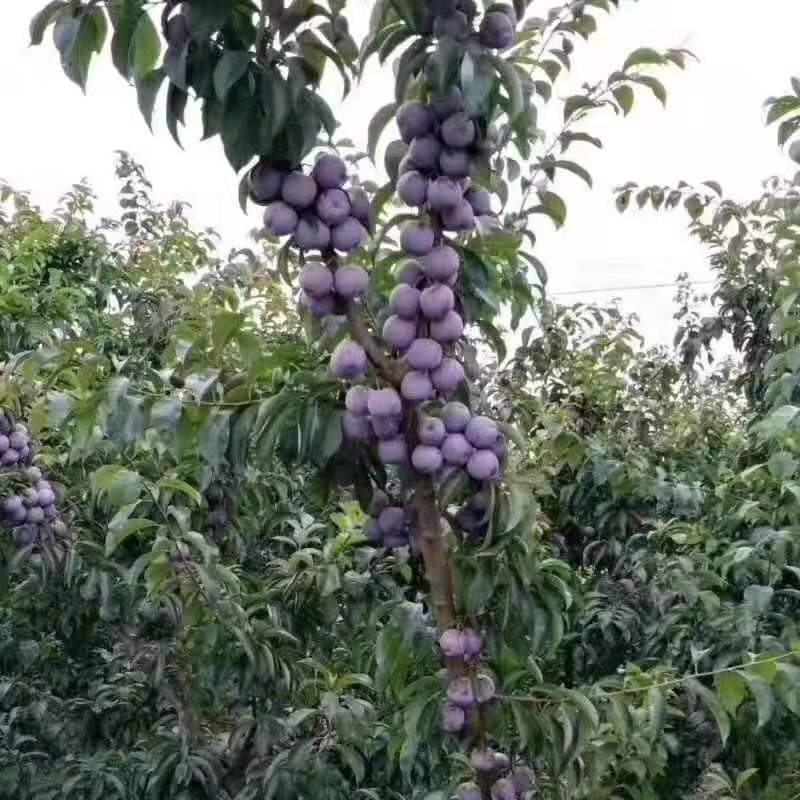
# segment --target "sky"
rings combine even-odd
[[[593,190],[571,175],[559,176],[554,187],[568,202],[567,224],[557,233],[544,216],[531,223],[538,238],[537,254],[549,269],[549,291],[565,302],[606,301],[618,296],[625,311],[638,313],[648,343],[669,344],[674,332],[672,289],[586,291],[605,288],[671,283],[679,272],[687,272],[698,282],[711,278],[701,246],[687,236],[685,214],[631,210],[620,216],[614,206],[612,188],[631,179],[642,184],[718,180],[732,197],[745,200],[758,193],[764,177],[793,172],[789,158],[777,147],[775,130],[764,126],[763,100],[789,90],[789,77],[800,72],[795,56],[800,7],[796,0],[621,0],[621,10],[609,16],[598,11],[599,33],[575,48],[573,74],[557,91],[564,98],[586,81],[594,82],[620,66],[629,52],[640,46],[689,48],[701,59],[686,70],[670,69],[660,75],[669,92],[666,110],[645,91],[625,120],[603,110],[586,129],[604,141],[603,151],[580,145],[570,152],[594,175]],[[219,230],[225,247],[247,245],[250,230],[258,223],[257,208],[244,217],[237,204],[237,178],[224,159],[219,139],[201,143],[195,126],[185,132],[183,152],[173,143],[160,119],[152,136],[139,114],[133,89],[127,87],[111,65],[108,51],[93,63],[86,96],[62,75],[54,46],[28,47],[28,21],[45,0],[16,0],[0,9],[0,90],[5,112],[0,132],[0,177],[16,188],[30,190],[35,201],[49,210],[74,181],[86,177],[97,192],[99,213],[113,212],[117,188],[113,174],[114,150],[125,149],[144,164],[160,201],[182,199],[190,202],[195,223]],[[373,61],[365,79],[343,103],[338,78],[323,87],[342,123],[341,133],[365,148],[367,124],[372,111],[385,103],[393,82],[389,65],[381,71]],[[364,34],[370,1],[351,0],[351,27],[357,40]],[[556,127],[553,112],[543,112],[539,121],[545,129]],[[534,0],[531,13],[543,14],[549,2]]]

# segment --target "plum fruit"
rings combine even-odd
[[[458,112],[444,119],[441,125],[440,134],[442,140],[446,146],[453,148],[466,148],[473,144],[476,138],[476,127],[474,122],[468,115],[463,112]]]
[[[457,788],[457,794],[458,800],[483,800],[483,794],[478,785],[472,782],[460,784]]]
[[[370,419],[372,430],[379,440],[385,440],[395,438],[398,434],[400,426],[400,421],[398,416],[374,416]]]
[[[445,176],[439,176],[427,185],[426,194],[427,200],[429,205],[432,210],[439,213],[454,206],[463,199],[464,193],[459,183],[452,178]]]
[[[462,708],[469,708],[475,705],[475,698],[471,680],[469,676],[461,676],[453,680],[447,688],[447,695],[448,699],[452,704]]]
[[[402,401],[397,391],[391,388],[385,388],[383,389],[370,391],[367,400],[367,407],[370,415],[380,417],[387,417],[398,416],[402,411]]]
[[[424,223],[411,221],[404,224],[401,230],[400,239],[400,244],[403,251],[412,256],[424,256],[433,249],[435,236],[433,228]]]
[[[381,462],[387,465],[404,463],[407,457],[407,451],[405,439],[401,437],[396,437],[379,441],[377,446],[378,456]]]
[[[369,285],[369,275],[363,267],[355,266],[340,266],[336,271],[334,275],[334,289],[337,295],[346,300],[352,299],[365,293]]]
[[[396,120],[402,139],[409,144],[414,138],[425,135],[432,131],[435,123],[434,111],[428,106],[417,102],[407,102],[400,106],[396,115]]]
[[[285,202],[281,201],[276,201],[269,204],[264,210],[263,219],[264,225],[268,232],[274,236],[284,236],[294,233],[298,223],[298,216],[295,210]]]
[[[331,244],[336,251],[345,252],[350,252],[361,246],[367,236],[364,226],[355,217],[350,216],[340,224],[332,228],[331,233]]]
[[[320,220],[312,215],[307,215],[300,219],[294,234],[295,241],[300,249],[304,251],[311,250],[318,250],[322,251],[328,248],[331,242],[331,229]]]
[[[454,391],[465,379],[465,375],[463,367],[457,360],[448,357],[443,359],[438,367],[431,372],[431,379],[435,389],[445,395]]]
[[[353,187],[347,190],[347,194],[351,205],[351,215],[357,219],[367,230],[371,229],[372,221],[372,212],[371,203],[365,190],[360,187]]]
[[[475,226],[475,221],[474,214],[471,204],[463,198],[459,203],[443,211],[441,217],[443,226],[446,230],[458,232],[472,230]]]
[[[334,375],[343,380],[353,380],[363,374],[367,367],[367,360],[365,351],[357,342],[346,340],[340,343],[334,351],[331,358],[331,368]]]
[[[350,411],[345,411],[342,417],[342,430],[344,435],[347,439],[355,441],[360,440],[366,440],[370,438],[372,432],[369,420],[366,416],[358,415]]]
[[[458,40],[462,40],[467,38],[469,34],[469,21],[466,14],[461,11],[455,11],[450,14],[437,16],[434,20],[433,33],[435,37],[439,39],[448,37]]]
[[[415,320],[419,311],[419,299],[420,293],[418,289],[404,283],[401,283],[394,288],[391,293],[389,299],[389,308],[395,314],[404,319],[411,320]]]
[[[441,418],[445,425],[446,430],[450,433],[459,433],[464,431],[468,424],[472,416],[470,411],[467,406],[459,402],[449,402],[443,408],[441,414]]]
[[[419,171],[413,170],[400,176],[397,183],[397,193],[401,200],[407,205],[411,207],[421,207],[426,203],[428,191],[428,180]]]
[[[475,748],[470,755],[470,762],[475,769],[480,772],[491,772],[495,770],[495,752],[489,748]]]
[[[412,464],[417,471],[423,474],[431,475],[437,472],[442,466],[442,456],[440,450],[436,447],[425,445],[419,445],[413,449],[411,457]]]
[[[418,261],[411,259],[407,259],[401,263],[395,272],[395,278],[399,284],[406,284],[410,286],[416,286],[422,278],[423,272]]]
[[[323,318],[332,314],[335,309],[335,300],[334,296],[330,294],[322,297],[314,297],[303,292],[302,297],[303,304],[316,318]]]
[[[490,702],[496,696],[496,687],[493,678],[487,673],[481,672],[476,675],[474,681],[474,688],[476,700],[480,704],[484,704]]]
[[[335,226],[340,224],[346,220],[351,214],[351,202],[346,192],[339,188],[332,188],[321,192],[316,199],[315,206],[316,215],[326,224],[330,226]]]
[[[476,186],[470,186],[464,194],[464,198],[469,203],[475,216],[486,216],[492,214],[491,205],[491,195],[487,190]]]
[[[415,321],[404,319],[396,315],[392,315],[385,322],[382,329],[382,336],[392,349],[403,351],[410,346],[416,337],[417,325]]]
[[[445,93],[434,97],[431,106],[435,115],[439,120],[443,120],[455,113],[463,111],[466,106],[464,97],[462,92],[457,86],[450,86]]]
[[[398,506],[388,506],[379,513],[378,522],[382,531],[388,535],[397,534],[401,532],[405,525],[405,513],[404,509]]]
[[[321,264],[315,263],[306,266],[302,269],[299,275],[299,283],[302,289],[308,294],[313,297],[322,297],[330,293],[333,288],[334,282],[334,277],[332,272],[325,266]]]
[[[446,629],[439,638],[439,645],[445,657],[452,658],[461,658],[464,654],[464,645],[462,632],[456,629]]]
[[[404,399],[410,402],[422,402],[431,398],[434,393],[433,386],[427,372],[414,370],[407,373],[403,378],[401,385],[401,393]]]
[[[251,195],[255,203],[266,204],[280,197],[282,183],[284,176],[283,172],[264,162],[257,164],[250,176]]]
[[[409,347],[406,355],[406,359],[409,365],[415,370],[432,370],[437,368],[441,363],[443,355],[441,344],[431,339],[421,338],[415,340]]]
[[[491,418],[481,415],[477,415],[472,418],[467,425],[465,430],[465,434],[470,443],[477,448],[490,448],[496,441],[498,434],[497,425]]]
[[[489,481],[494,480],[499,477],[500,471],[499,462],[494,453],[490,450],[484,450],[478,449],[473,452],[469,459],[466,466],[468,474],[477,481]]]
[[[419,422],[417,430],[418,439],[421,444],[438,447],[440,447],[446,436],[446,430],[441,419],[429,416],[425,416]]]
[[[420,309],[425,317],[430,320],[440,320],[453,310],[455,303],[454,295],[451,289],[443,284],[436,283],[423,290],[420,295]]]
[[[479,40],[485,47],[493,49],[506,49],[514,43],[515,37],[515,26],[509,16],[501,11],[493,11],[485,14],[481,21],[479,32]]]
[[[439,163],[439,159],[442,152],[442,145],[438,138],[432,134],[425,134],[414,139],[409,146],[408,155],[409,160],[418,170],[429,171],[436,169]]]
[[[517,800],[517,793],[513,783],[510,779],[502,778],[492,784],[490,791],[491,800]]]
[[[514,768],[511,775],[511,780],[518,794],[520,795],[533,789],[536,783],[534,771],[528,767],[524,766],[519,766]]]
[[[464,710],[450,703],[446,703],[442,708],[441,715],[441,725],[443,730],[450,733],[455,733],[463,729],[466,720],[466,716]]]
[[[441,319],[432,321],[430,325],[430,336],[441,343],[449,343],[457,341],[463,333],[464,328],[463,321],[459,314],[454,311],[450,311]]]
[[[460,178],[467,177],[472,174],[473,166],[472,159],[466,150],[460,149],[444,148],[439,158],[439,167],[443,175],[455,178]]]
[[[0,433],[0,454],[4,453],[10,446],[9,437]]]
[[[284,202],[296,210],[301,210],[310,207],[314,202],[317,196],[318,188],[316,181],[311,177],[306,175],[300,171],[296,170],[289,173],[285,176],[281,189],[281,196]]]
[[[467,464],[473,452],[473,447],[462,433],[449,433],[445,438],[441,445],[442,456],[445,462],[452,465],[462,467]]]
[[[321,189],[333,189],[341,187],[345,182],[347,178],[347,168],[345,162],[337,155],[327,153],[319,156],[316,161],[312,172],[312,176],[317,185]]]
[[[422,257],[422,269],[425,275],[432,281],[440,281],[444,282],[458,274],[460,263],[460,259],[457,251],[453,248],[447,245],[441,245],[435,247]]]

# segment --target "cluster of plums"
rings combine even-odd
[[[52,544],[69,539],[69,531],[66,525],[60,518],[55,491],[50,482],[44,479],[40,469],[29,465],[33,458],[33,444],[26,425],[18,422],[8,413],[0,411],[0,478],[3,482],[3,488],[11,487],[14,491],[0,502],[0,520],[10,529],[15,545],[21,548],[32,548],[47,543]]]
[[[381,546],[392,549],[414,545],[414,522],[413,505],[402,506],[390,504],[387,498],[385,503],[373,504],[373,514],[365,527],[365,534],[368,541],[375,546]]]
[[[517,19],[513,6],[503,3],[494,3],[487,8],[481,19],[477,36],[474,32],[474,22],[477,15],[477,6],[474,0],[431,0],[428,4],[429,14],[428,19],[429,31],[438,39],[451,38],[461,42],[475,37],[485,48],[503,50],[514,44]]]
[[[466,782],[457,787],[457,800],[494,800],[524,800],[535,795],[536,789],[535,775],[531,769],[522,765],[512,768],[508,756],[488,748],[474,750],[471,755],[471,764],[478,771],[497,778],[491,783],[487,796],[475,782]]]
[[[21,423],[15,423],[12,417],[4,413],[0,413],[0,468],[13,469],[21,465],[30,464],[33,456],[31,440],[26,426]]]
[[[257,164],[250,176],[251,196],[255,202],[266,206],[263,219],[266,230],[275,237],[292,236],[294,242],[300,250],[336,251],[348,253],[357,249],[366,238],[371,221],[371,206],[368,196],[361,187],[343,188],[348,179],[347,166],[342,158],[326,152],[318,157],[310,175],[299,168],[286,172],[266,162]]]
[[[299,274],[299,281],[302,291],[302,302],[310,310],[313,315],[321,318],[334,313],[343,313],[345,304],[366,292],[369,285],[369,276],[366,270],[359,266],[351,265],[338,265],[334,271],[320,261],[307,262]]]
[[[439,410],[439,417],[429,413],[420,416],[413,440],[415,444],[410,456],[411,465],[419,473],[444,477],[457,469],[465,468],[469,476],[478,481],[490,481],[499,478],[506,451],[506,443],[493,420],[483,415],[473,415],[466,405],[450,401]],[[409,460],[406,432],[402,430],[403,403],[400,394],[392,388],[372,390],[357,384],[348,390],[345,401],[346,409],[342,419],[343,433],[350,441],[366,441],[376,437],[378,457],[386,465],[404,464]]]

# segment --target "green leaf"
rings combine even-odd
[[[225,101],[232,86],[244,76],[251,62],[250,53],[240,50],[225,50],[214,71],[213,79],[215,92],[220,101]]]
[[[157,485],[158,492],[179,492],[187,497],[198,506],[202,505],[202,495],[192,486],[183,480],[171,478],[162,478]]]
[[[31,19],[29,29],[31,45],[41,45],[44,35],[48,27],[55,21],[57,13],[67,5],[66,0],[52,0]]]
[[[548,168],[552,168],[553,167],[563,169],[573,173],[584,180],[590,188],[593,184],[590,173],[582,166],[572,161],[564,160],[556,160],[547,164]]]
[[[770,686],[760,678],[745,672],[744,677],[755,700],[758,714],[758,729],[762,728],[771,718],[774,708],[774,697]]]
[[[161,52],[161,41],[157,30],[148,13],[141,13],[131,39],[129,58],[130,71],[136,82],[154,69]]]
[[[641,48],[632,52],[624,62],[622,70],[626,72],[631,68],[635,66],[653,64],[662,65],[668,62],[665,56],[653,49],[649,48]]]
[[[507,115],[511,123],[523,111],[524,103],[521,80],[519,74],[511,61],[492,56],[491,60],[509,97],[509,105],[507,111]]]
[[[105,553],[106,557],[111,557],[121,544],[134,534],[147,529],[158,527],[159,524],[145,518],[133,518],[127,520],[121,525],[112,527],[110,524],[105,540]]]
[[[214,409],[209,415],[199,434],[199,449],[206,461],[213,466],[218,466],[224,462],[230,434],[230,420],[231,412],[227,410]]]
[[[712,715],[717,725],[720,736],[723,746],[725,745],[729,736],[731,728],[730,719],[718,696],[694,678],[690,678],[685,681],[685,685],[690,692],[701,699]]]
[[[178,124],[184,124],[184,114],[188,98],[188,93],[173,83],[170,83],[167,95],[167,107],[166,112],[168,129],[175,142],[182,148],[178,131]]]
[[[476,56],[467,51],[461,63],[460,74],[460,82],[465,103],[465,111],[472,116],[484,115],[488,109],[492,90],[495,85],[495,79],[490,60],[484,56]]]
[[[725,672],[719,678],[718,693],[723,705],[729,714],[735,715],[738,708],[745,698],[747,694],[747,684],[741,675],[736,672]]]
[[[376,151],[380,137],[387,124],[394,118],[397,108],[397,103],[392,102],[379,109],[373,116],[368,125],[367,152],[371,160],[375,163]]]
[[[138,80],[136,85],[138,106],[141,113],[148,127],[152,131],[152,123],[153,113],[158,94],[166,76],[164,69],[160,67],[143,76]]]
[[[611,90],[617,102],[625,115],[627,115],[632,109],[634,102],[634,93],[631,87],[626,85],[622,85]]]
[[[182,410],[182,405],[176,398],[163,398],[154,402],[150,410],[150,425],[158,430],[167,431],[174,431],[180,418]]]
[[[576,114],[581,111],[598,107],[598,103],[584,95],[574,95],[567,98],[564,103],[563,116],[565,122],[569,120]]]
[[[98,498],[103,498],[113,506],[120,506],[131,503],[139,499],[143,486],[141,479],[138,473],[117,465],[105,465],[94,472],[90,478],[90,482],[94,496]]]
[[[291,102],[288,85],[277,69],[272,69],[265,74],[262,84],[261,101],[263,110],[272,136],[276,136],[279,131],[283,129],[291,109]]]
[[[553,192],[545,192],[540,198],[541,204],[533,208],[531,213],[542,213],[548,215],[553,221],[557,228],[562,227],[566,221],[567,211],[566,204],[560,196]]]
[[[665,88],[659,80],[651,76],[632,76],[631,79],[638,83],[646,86],[651,89],[656,98],[664,105],[666,105],[667,97],[667,93]]]

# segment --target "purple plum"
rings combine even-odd
[[[7,466],[17,464],[20,460],[20,453],[15,449],[10,447],[0,457],[0,465]]]
[[[474,683],[474,688],[476,699],[479,704],[484,704],[490,702],[496,696],[496,687],[493,678],[488,674],[484,672],[480,672],[475,676]]]
[[[466,200],[461,200],[458,204],[443,211],[441,216],[443,226],[446,230],[455,232],[468,231],[474,229],[475,225],[474,213],[471,204]]]
[[[470,755],[470,762],[475,769],[480,772],[493,772],[495,769],[495,752],[489,748],[475,748]]]
[[[428,188],[428,180],[420,172],[412,170],[400,176],[397,183],[397,192],[399,197],[407,206],[414,207],[420,207],[426,204]]]
[[[395,278],[399,284],[406,284],[414,287],[418,284],[422,277],[423,273],[419,262],[412,259],[407,259],[400,264],[395,273]]]
[[[386,440],[394,438],[398,435],[400,424],[399,416],[372,416],[371,421],[372,431],[379,440]]]
[[[464,195],[464,199],[469,203],[473,210],[474,216],[484,216],[491,215],[491,196],[488,191],[480,187],[473,186],[468,189]]]
[[[281,192],[282,199],[295,210],[300,210],[308,208],[313,204],[316,198],[318,190],[317,184],[313,178],[304,174],[301,171],[297,170],[287,174],[283,181]]]
[[[443,421],[437,417],[425,416],[420,421],[417,429],[418,439],[421,444],[438,447],[440,447],[446,436],[446,432]]]
[[[433,228],[422,222],[416,222],[412,221],[404,224],[401,230],[400,239],[400,244],[403,251],[412,256],[424,256],[433,249],[435,236]]]
[[[41,489],[37,491],[38,497],[38,504],[43,507],[51,506],[55,503],[56,497],[54,492],[50,489]]]
[[[250,177],[251,195],[255,202],[261,204],[265,204],[277,199],[280,197],[281,187],[284,176],[283,172],[264,162],[260,162],[253,170]]]
[[[420,370],[424,371],[436,369],[442,362],[443,354],[441,345],[437,342],[431,339],[424,338],[414,339],[406,354],[406,359],[409,365],[415,370]]]
[[[331,230],[331,244],[336,251],[345,252],[350,252],[360,247],[367,237],[367,233],[363,225],[355,217],[351,216]]]
[[[453,114],[464,110],[466,106],[463,94],[459,88],[455,86],[451,86],[443,95],[440,95],[433,99],[432,106],[434,113],[439,120],[443,120]]]
[[[319,156],[312,171],[312,176],[318,187],[322,190],[339,188],[345,183],[347,176],[347,170],[345,162],[339,157],[333,154],[326,153]]]
[[[397,124],[402,138],[408,144],[415,138],[431,132],[434,128],[435,118],[433,111],[430,107],[418,102],[407,102],[400,106],[396,115]]]
[[[372,433],[368,417],[357,415],[350,411],[345,411],[342,417],[342,430],[345,437],[350,440],[356,441],[369,439]]]
[[[463,112],[458,112],[444,119],[441,125],[440,135],[445,145],[452,148],[466,148],[473,144],[476,138],[476,127],[474,122],[468,115]]]
[[[414,467],[417,471],[423,474],[431,475],[437,472],[442,466],[442,455],[439,449],[435,447],[426,445],[418,445],[412,452],[411,460]]]
[[[462,632],[456,629],[449,629],[444,631],[440,637],[439,642],[440,647],[446,658],[461,658],[464,654],[464,645]]]
[[[461,187],[454,179],[444,176],[439,176],[428,185],[427,192],[427,200],[431,209],[436,212],[439,213],[458,204],[463,199],[464,193]]]
[[[401,532],[405,525],[405,512],[403,508],[398,506],[388,506],[381,511],[378,520],[381,530],[388,535],[397,534]]]
[[[368,399],[370,391],[366,386],[357,385],[352,387],[346,392],[345,405],[350,412],[359,416],[366,416],[368,413]]]
[[[450,394],[464,381],[465,375],[463,366],[454,358],[444,358],[439,366],[432,371],[431,378],[434,388],[444,395]]]
[[[478,785],[472,782],[460,784],[457,788],[457,794],[458,800],[483,800],[483,794]]]
[[[500,469],[498,459],[491,450],[479,449],[474,451],[470,457],[466,467],[469,475],[476,480],[481,481],[489,481],[494,480],[499,477]]]
[[[420,293],[418,289],[404,283],[400,283],[392,291],[389,298],[389,308],[395,314],[404,319],[412,320],[416,320],[419,310],[419,299]]]
[[[458,274],[460,263],[460,259],[457,251],[453,248],[447,245],[436,246],[422,258],[422,268],[426,276],[433,281],[445,281]]]
[[[465,434],[468,440],[477,448],[483,449],[493,447],[498,435],[497,425],[491,418],[481,415],[477,415],[472,418],[466,427]]]
[[[442,173],[446,176],[457,178],[467,177],[472,173],[473,167],[473,163],[468,151],[461,149],[444,148],[439,158],[439,167]]]
[[[466,717],[464,710],[451,703],[447,703],[443,705],[441,713],[441,725],[443,730],[449,733],[456,733],[464,728]]]
[[[45,518],[44,510],[38,506],[29,507],[26,513],[26,522],[33,524],[39,524],[43,522]]]
[[[457,341],[462,336],[464,328],[463,321],[459,314],[454,311],[449,311],[442,319],[431,322],[430,327],[430,336],[441,343],[448,343]]]
[[[347,190],[348,197],[351,205],[351,215],[357,219],[369,231],[372,226],[372,209],[369,197],[364,189],[360,187],[354,187]]]
[[[488,48],[501,50],[510,47],[515,41],[515,27],[508,15],[500,11],[494,11],[485,14],[480,22],[479,39],[482,45]]]
[[[492,784],[490,791],[491,800],[517,800],[517,794],[513,783],[510,779],[502,778]]]
[[[405,439],[400,436],[379,441],[377,446],[378,456],[381,462],[388,465],[393,464],[399,464],[405,462],[407,458],[407,451]]]
[[[364,294],[369,286],[369,275],[366,270],[359,266],[340,266],[336,271],[334,275],[334,289],[337,295],[347,301]]]
[[[456,402],[449,402],[442,408],[441,417],[445,425],[446,430],[450,433],[459,433],[464,431],[468,424],[472,416],[468,407],[462,403]]]
[[[343,380],[353,380],[363,375],[367,367],[366,354],[362,346],[352,340],[345,340],[338,345],[331,357],[331,368],[334,375]]]
[[[399,416],[402,411],[402,401],[397,391],[388,387],[383,389],[370,391],[368,396],[367,405],[369,414],[378,417],[388,417]]]
[[[300,218],[294,235],[294,239],[300,249],[304,251],[311,250],[318,250],[322,251],[327,249],[331,241],[331,229],[321,221],[311,214]]]
[[[416,169],[427,172],[436,169],[439,165],[439,161],[442,150],[442,146],[438,138],[432,134],[425,134],[414,139],[410,144],[407,156]]]
[[[368,541],[372,544],[378,544],[382,543],[383,537],[383,533],[377,521],[373,519],[367,524],[365,531],[365,535]]]
[[[299,275],[299,283],[301,287],[306,293],[312,297],[319,298],[329,294],[333,288],[334,280],[333,274],[325,265],[314,263],[306,266],[302,269]]]
[[[448,699],[452,704],[462,708],[469,708],[475,705],[475,698],[471,680],[468,676],[462,676],[454,679],[448,687],[447,692]]]
[[[415,321],[404,319],[396,315],[392,315],[385,321],[382,331],[383,338],[389,344],[392,349],[403,351],[410,346],[416,337],[417,325]]]
[[[427,373],[423,371],[418,371],[414,370],[408,372],[403,378],[401,385],[401,393],[404,399],[410,402],[423,402],[433,397],[434,391],[433,386]]]
[[[454,310],[455,300],[454,295],[451,289],[443,284],[436,283],[423,290],[420,295],[420,309],[425,317],[430,320],[440,320]]]
[[[294,233],[298,223],[298,216],[295,210],[285,202],[281,201],[276,201],[269,204],[264,210],[263,219],[264,225],[268,232],[274,236],[280,237]]]
[[[319,194],[316,200],[315,207],[316,214],[326,225],[335,226],[340,224],[346,220],[351,214],[351,205],[350,200],[346,192],[338,188],[334,188],[325,190]]]
[[[335,298],[330,294],[326,296],[318,298],[303,292],[301,298],[303,305],[308,308],[312,315],[318,318],[323,318],[333,313],[335,309]]]
[[[521,795],[533,789],[536,783],[534,771],[528,767],[524,766],[519,766],[514,768],[511,775],[511,780],[518,794]]]
[[[462,631],[464,647],[464,653],[466,656],[475,657],[481,654],[483,644],[482,639],[478,633],[473,628],[466,628]]]
[[[452,465],[462,467],[467,464],[473,452],[473,447],[462,433],[449,433],[445,438],[441,446],[442,455],[445,462]]]
[[[9,437],[0,433],[0,454],[4,453],[10,446]]]

